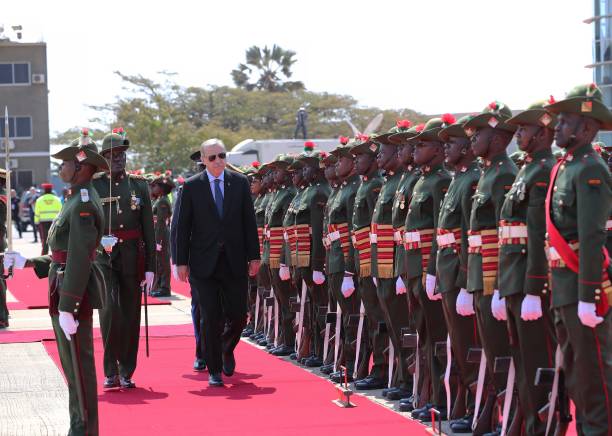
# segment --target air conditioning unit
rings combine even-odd
[[[32,74],[32,83],[35,84],[44,84],[45,82],[45,75],[43,74]]]

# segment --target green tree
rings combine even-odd
[[[245,63],[240,63],[236,69],[232,70],[231,75],[236,86],[250,91],[255,90],[263,90],[272,92],[287,91],[295,91],[304,89],[304,84],[299,81],[289,81],[292,75],[291,69],[297,60],[294,57],[296,53],[290,50],[286,50],[274,44],[272,48],[253,46],[246,50],[246,59]]]

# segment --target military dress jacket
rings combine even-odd
[[[604,257],[603,250],[607,241],[606,223],[612,211],[612,182],[609,170],[604,162],[590,144],[578,148],[566,156],[565,161],[559,168],[553,187],[550,209],[552,222],[568,244],[578,252],[579,270],[578,274],[561,264],[552,264],[552,307],[559,307],[583,301],[597,304],[601,298],[606,298],[606,291],[612,291],[609,282],[603,287],[602,266]],[[608,267],[608,275],[612,268]]]
[[[545,241],[546,227],[544,205],[552,168],[556,160],[549,149],[526,156],[524,166],[520,169],[510,190],[506,195],[501,211],[499,229],[499,266],[498,281],[500,296],[504,297],[520,293],[543,296],[548,292],[548,266],[545,249]]]
[[[355,267],[355,261],[358,257],[354,246],[351,242],[351,238],[353,231],[353,215],[356,194],[360,184],[360,178],[357,174],[343,181],[340,185],[338,194],[334,198],[329,205],[329,212],[328,233],[327,237],[329,241],[329,274],[344,272],[354,273],[357,271]]]
[[[101,238],[104,233],[104,223],[103,210],[99,196],[91,183],[71,187],[72,195],[66,200],[61,210],[52,223],[47,239],[52,255],[42,256],[32,259],[34,270],[39,278],[49,277],[49,308],[52,315],[56,310],[73,313],[77,319],[82,307],[99,308],[103,306],[105,285],[102,271],[95,261]]]
[[[126,173],[117,181],[109,182],[109,175],[105,173],[98,173],[93,177],[92,183],[102,202],[105,220],[104,230],[108,233],[110,214],[111,233],[119,239],[110,256],[102,249],[99,261],[110,267],[112,261],[112,268],[119,271],[135,273],[143,278],[144,271],[155,271],[155,237],[152,207],[148,183],[143,177]]]
[[[172,214],[172,207],[167,195],[163,195],[156,199],[152,206],[153,212],[155,235],[155,241],[159,251],[169,248],[162,245],[169,240],[169,225]]]
[[[280,263],[286,266],[297,266],[297,239],[295,226],[296,220],[296,216],[299,210],[300,202],[303,194],[306,188],[305,186],[296,187],[296,194],[292,199],[283,218],[283,246]]]
[[[266,248],[268,252],[269,264],[271,268],[280,268],[280,262],[283,244],[283,219],[292,199],[296,194],[296,189],[292,186],[283,186],[276,189],[266,209],[266,222],[265,235],[267,243]]]
[[[468,234],[472,200],[480,175],[480,170],[477,163],[473,162],[467,167],[457,168],[448,189],[440,208],[437,231],[438,252],[437,257],[437,280],[439,291],[443,293],[466,288],[467,284],[468,244]]]
[[[325,250],[325,270],[328,274],[330,270],[330,254],[331,242],[329,236],[329,232],[330,214],[331,206],[334,201],[335,197],[339,194],[341,185],[334,183],[331,187],[331,191],[324,209],[323,228],[323,243]]]
[[[323,271],[325,260],[325,249],[323,245],[323,219],[325,207],[329,197],[330,191],[329,184],[325,181],[312,182],[303,192],[295,216],[295,225],[297,264],[298,267],[309,267],[316,271]]]
[[[266,209],[273,195],[272,191],[269,191],[264,194],[258,195],[254,202],[254,209],[259,241],[261,262],[263,264],[268,264],[269,262],[268,255],[269,257],[269,250],[266,250],[267,241],[265,237],[265,231]]]
[[[485,295],[493,294],[494,289],[498,289],[497,283],[498,279],[497,274],[499,257],[498,234],[498,224],[500,219],[502,206],[505,199],[505,195],[511,188],[518,171],[517,167],[505,152],[484,162],[484,167],[473,198],[470,217],[470,229],[468,255],[468,275],[467,288],[468,292],[484,291]]]
[[[405,261],[407,278],[410,279],[424,276],[425,274],[436,275],[436,266],[437,244],[435,236],[435,230],[438,225],[439,210],[450,183],[451,177],[441,164],[434,166],[424,166],[420,168],[422,173],[414,187],[405,222],[404,247],[406,251]]]
[[[393,220],[393,211],[394,201],[399,183],[402,177],[402,172],[392,172],[387,174],[383,178],[384,182],[376,202],[372,217],[370,236],[372,259],[372,276],[379,278],[393,278],[398,276],[394,270],[395,246]]]
[[[395,250],[394,269],[396,275],[401,275],[406,273],[405,256],[405,250],[403,242],[406,218],[408,207],[412,198],[413,189],[420,176],[420,171],[415,167],[409,165],[405,172],[403,172],[395,194],[392,215],[392,222],[394,229]]]
[[[370,233],[372,218],[377,199],[383,184],[383,180],[378,171],[371,175],[361,177],[361,182],[355,196],[352,224],[352,243],[356,250],[355,267],[360,277],[367,277],[371,276],[371,256]]]

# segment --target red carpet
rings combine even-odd
[[[131,391],[115,392],[100,392],[99,400],[101,431],[102,435],[254,435],[315,435],[319,436],[345,434],[353,436],[378,434],[391,435],[412,435],[427,434],[424,427],[362,397],[355,397],[356,409],[341,409],[330,402],[336,395],[332,384],[295,366],[241,342],[236,351],[238,371],[234,376],[225,378],[227,385],[223,388],[208,388],[207,373],[196,373],[191,371],[194,349],[193,337],[155,338],[151,344],[151,358],[139,357],[139,367],[134,378],[139,387]],[[45,341],[45,348],[59,367],[59,359],[55,343]],[[102,345],[100,340],[95,340],[97,369],[101,368]],[[99,382],[103,379],[99,373]]]
[[[9,310],[26,309],[39,309],[48,307],[48,283],[47,279],[38,279],[32,269],[28,269],[18,270],[14,272],[13,278],[7,281],[8,288],[17,301],[17,302],[8,303]],[[172,303],[168,300],[166,300],[148,297],[148,305],[168,305]]]

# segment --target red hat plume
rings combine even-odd
[[[253,168],[259,168],[261,164],[260,163],[259,161],[253,161],[251,164]]]
[[[399,128],[407,129],[408,128],[412,125],[411,121],[406,119],[401,119],[403,120],[399,120],[396,122],[396,126]]]
[[[420,133],[421,132],[424,130],[425,124],[423,123],[419,124],[415,127],[415,129],[416,131]]]
[[[339,138],[339,142],[343,145],[349,144],[348,143],[350,139],[349,137],[341,136]]]
[[[441,116],[442,121],[446,124],[450,125],[455,123],[456,122],[456,118],[451,114],[450,113],[446,113]]]

